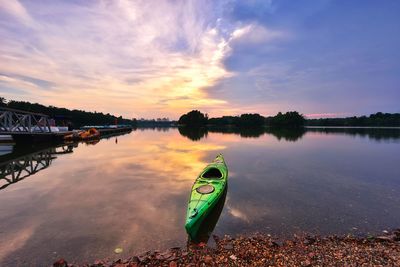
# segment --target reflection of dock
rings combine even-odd
[[[8,153],[0,153],[0,190],[5,188],[12,184],[16,183],[50,166],[53,160],[57,158],[57,156],[65,154],[73,153],[73,149],[77,147],[81,143],[96,145],[101,139],[107,139],[116,136],[123,135],[130,132],[130,130],[120,128],[119,131],[108,131],[108,129],[103,129],[100,139],[84,141],[80,141],[55,145],[47,144],[43,143],[38,145],[27,148],[27,145],[6,146],[9,150]]]
[[[58,146],[60,147],[55,147],[44,149],[26,154],[25,155],[10,159],[5,161],[0,164],[0,190],[5,188],[12,184],[16,183],[36,173],[49,167],[52,162],[56,157],[55,155],[64,154],[73,152],[73,146]]]

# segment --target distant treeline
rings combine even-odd
[[[367,117],[367,116],[356,117],[338,118],[311,119],[307,119],[306,125],[311,126],[383,126],[400,127],[400,113],[386,113],[378,112]]]
[[[148,120],[140,119],[142,120],[137,120],[137,127],[146,128],[157,128],[164,127],[164,128],[168,127],[172,127],[176,126],[176,121],[170,121],[169,119],[165,118],[163,119],[152,119]]]
[[[60,108],[52,106],[45,106],[37,103],[33,103],[22,101],[16,101],[12,100],[7,102],[3,97],[0,97],[0,106],[26,111],[37,113],[41,113],[47,115],[56,120],[58,125],[63,124],[66,126],[72,126],[72,128],[78,128],[87,125],[114,125],[116,121],[119,124],[136,125],[136,119],[128,119],[109,114],[110,113],[105,114],[100,112],[89,112],[75,109],[71,110],[64,108]]]
[[[188,113],[181,116],[178,123],[183,126],[197,127],[212,126],[234,126],[240,128],[254,128],[267,126],[282,127],[300,127],[304,126],[305,122],[304,116],[295,111],[283,113],[279,112],[276,116],[268,117],[264,117],[259,114],[243,114],[239,116],[225,116],[217,118],[208,118],[208,114],[204,114],[197,110],[193,110]]]
[[[371,114],[369,117],[365,116],[357,117],[339,118],[307,119],[301,114],[296,111],[294,111],[283,113],[279,112],[276,116],[264,117],[259,114],[243,114],[239,116],[225,116],[217,118],[208,118],[208,114],[204,114],[197,110],[193,110],[188,113],[181,116],[178,122],[181,126],[195,127],[214,126],[234,126],[239,128],[272,127],[289,128],[307,126],[383,126],[400,127],[400,113],[396,113],[392,114],[379,112],[375,114]]]

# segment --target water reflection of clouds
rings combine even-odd
[[[400,154],[397,146],[349,138],[344,135],[324,135],[316,137],[319,133],[309,132],[298,142],[279,141],[272,135],[263,135],[258,138],[243,138],[234,134],[211,133],[205,138],[195,142],[179,134],[178,129],[165,132],[150,131],[136,132],[118,138],[118,145],[112,140],[102,140],[95,146],[79,146],[72,154],[64,155],[58,159],[47,169],[0,192],[0,246],[3,265],[19,257],[32,262],[40,255],[42,263],[48,264],[53,258],[48,251],[57,251],[56,257],[62,256],[77,262],[90,261],[95,258],[109,257],[117,245],[126,251],[120,257],[147,250],[183,245],[186,238],[183,226],[189,192],[193,181],[205,165],[219,152],[224,153],[229,169],[229,186],[225,207],[216,228],[219,234],[234,234],[268,229],[270,233],[285,232],[290,233],[298,229],[306,230],[319,229],[326,232],[339,232],[354,226],[368,230],[378,229],[380,225],[399,222],[399,196],[398,169],[395,160]],[[13,250],[6,249],[8,242],[13,242]]]
[[[30,222],[26,224],[22,228],[16,231],[3,233],[1,235],[3,240],[7,240],[7,242],[0,242],[0,262],[8,255],[12,253],[15,250],[20,248],[24,246],[27,241],[31,238],[36,228],[37,224],[33,222]]]
[[[188,194],[194,179],[205,165],[209,152],[217,153],[225,147],[209,142],[203,144],[195,143],[172,133],[157,134],[155,139],[153,131],[148,134],[120,136],[117,146],[113,140],[103,140],[95,146],[81,146],[71,155],[65,156],[44,174],[20,186],[23,187],[29,184],[29,191],[38,194],[32,203],[42,203],[41,211],[37,206],[32,210],[23,209],[26,218],[37,217],[38,225],[31,224],[32,231],[27,236],[26,225],[20,225],[21,230],[14,229],[15,237],[8,235],[4,241],[11,241],[15,239],[13,250],[3,250],[2,259],[9,260],[20,254],[34,258],[28,251],[37,251],[35,245],[39,242],[56,244],[54,250],[61,254],[67,252],[62,244],[73,243],[74,247],[67,248],[72,260],[92,259],[110,256],[115,247],[122,246],[127,253],[134,251],[139,252],[147,249],[150,243],[160,247],[168,244],[172,246],[181,245],[186,237],[183,226]],[[4,212],[11,214],[9,209],[15,208],[21,212],[20,207],[11,206]],[[51,261],[51,252],[42,259]],[[7,243],[0,242],[0,246],[6,246]],[[64,231],[54,235],[54,231]],[[88,241],[94,244],[89,246]]]
[[[247,215],[244,213],[239,209],[233,208],[229,206],[226,208],[228,209],[228,213],[235,218],[237,218],[244,221],[244,222],[249,223],[250,223],[250,221]]]
[[[247,199],[233,199],[232,197],[228,197],[226,203],[226,209],[228,214],[234,218],[231,219],[236,219],[236,221],[230,219],[229,222],[225,222],[228,224],[244,227],[254,223],[259,223],[269,219],[270,218],[275,216],[279,216],[279,211],[270,207],[271,206],[260,202],[251,197]]]

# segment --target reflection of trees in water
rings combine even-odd
[[[166,126],[142,126],[131,129],[134,131],[143,131],[141,132],[148,130],[154,130],[160,132],[168,132],[172,127],[168,125]]]
[[[208,130],[210,132],[219,133],[236,134],[242,136],[240,137],[249,138],[255,138],[259,137],[265,133],[265,128],[261,127],[250,127],[246,128],[242,127],[209,127]]]
[[[204,137],[206,137],[208,132],[206,128],[202,127],[179,127],[178,129],[180,134],[188,138],[193,141],[197,141],[203,138]]]
[[[179,131],[181,135],[187,137],[193,141],[197,141],[207,136],[208,132],[215,133],[232,134],[236,134],[242,137],[247,138],[257,138],[265,134],[271,134],[278,138],[278,140],[283,139],[287,141],[296,141],[303,136],[305,132],[304,128],[296,128],[284,129],[276,128],[254,127],[249,128],[229,127],[221,127],[197,128],[179,127]]]
[[[279,141],[282,139],[293,142],[297,141],[302,138],[305,133],[306,133],[306,129],[302,127],[286,128],[280,128],[270,127],[265,129],[266,133],[274,135]]]
[[[307,132],[315,132],[327,134],[341,134],[353,136],[358,136],[378,141],[389,140],[400,140],[400,128],[327,128],[320,127],[322,128],[314,127],[310,128],[296,127],[289,128],[281,127],[257,127],[253,128],[225,127],[214,127],[191,128],[185,127],[180,127],[179,131],[181,135],[187,137],[193,141],[197,141],[207,136],[208,132],[214,133],[235,134],[245,138],[257,138],[265,134],[269,134],[275,136],[279,141],[282,140],[293,142],[300,140]]]
[[[374,140],[378,141],[382,141],[386,140],[389,141],[400,140],[400,128],[319,128],[305,128],[309,132],[314,132],[328,134],[337,134],[348,135],[356,137],[357,136]]]

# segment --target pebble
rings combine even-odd
[[[206,246],[202,247],[191,246],[187,249],[174,248],[163,252],[147,252],[138,257],[131,257],[124,261],[106,262],[96,261],[94,265],[80,265],[83,267],[108,267],[123,266],[127,267],[148,266],[166,266],[170,267],[185,266],[189,267],[200,266],[321,266],[362,266],[366,264],[377,266],[400,266],[400,243],[395,240],[400,237],[400,230],[395,230],[381,236],[359,238],[351,235],[322,237],[316,236],[297,236],[295,240],[286,240],[280,244],[273,245],[275,238],[265,235],[260,235],[247,237],[243,236],[220,238],[214,238],[218,240],[216,248]],[[68,265],[60,260],[53,264],[54,267],[78,267],[79,265]]]
[[[210,255],[206,255],[204,259],[204,261],[207,265],[208,264],[212,263],[213,259]]]
[[[231,243],[229,243],[227,244],[223,247],[225,250],[232,250],[233,249],[233,245]]]
[[[68,267],[68,263],[65,261],[67,260],[65,260],[61,258],[62,259],[57,260],[54,264],[53,262],[53,267]]]

